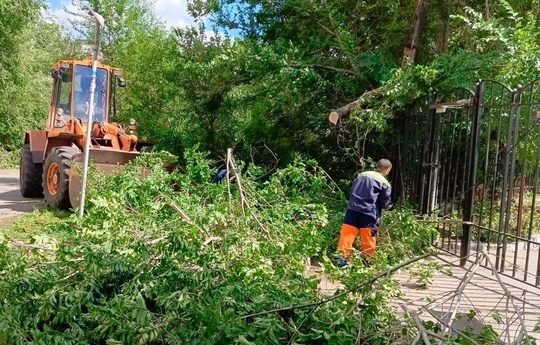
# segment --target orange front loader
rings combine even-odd
[[[32,130],[25,133],[24,145],[20,163],[20,189],[23,197],[44,197],[49,206],[63,208],[76,207],[80,189],[80,180],[77,165],[81,160],[86,140],[90,140],[90,158],[97,167],[108,173],[125,164],[139,155],[138,150],[143,144],[139,143],[135,131],[136,121],[132,119],[127,127],[115,122],[108,122],[110,110],[110,100],[117,87],[125,87],[125,81],[121,78],[122,74],[121,70],[97,62],[96,84],[93,105],[89,104],[89,94],[92,69],[92,59],[84,60],[63,60],[56,63],[52,70],[53,86],[49,113],[45,130]],[[92,123],[87,123],[90,106],[94,107],[94,115]],[[87,126],[91,126],[91,138],[86,138]]]

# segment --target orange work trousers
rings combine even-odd
[[[367,257],[374,257],[375,255],[378,230],[377,228],[357,228],[351,225],[347,224],[343,224],[341,230],[340,238],[338,245],[338,251],[342,251],[344,254],[344,258],[348,259],[351,255],[354,243],[359,232],[361,237],[361,252]]]

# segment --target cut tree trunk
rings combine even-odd
[[[344,106],[331,112],[329,116],[329,121],[336,126],[339,121],[348,116],[356,109],[360,108],[367,100],[371,98],[376,97],[383,93],[384,89],[383,87],[375,89],[366,92],[359,98],[355,101]]]

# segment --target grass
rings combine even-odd
[[[1,228],[0,229],[0,237],[8,238],[10,240],[25,243],[45,244],[49,242],[55,242],[70,238],[73,234],[60,225],[65,222],[71,213],[63,211],[43,209],[44,210],[37,210],[31,213],[25,214],[13,222]]]

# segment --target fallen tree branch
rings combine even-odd
[[[362,318],[363,314],[361,312],[359,316],[359,320],[358,325],[359,323],[357,335],[355,343],[355,345],[360,345],[362,342],[363,335],[362,328]]]
[[[26,268],[34,268],[38,266],[56,265],[63,264],[69,264],[77,262],[81,262],[85,260],[84,258],[79,258],[75,259],[59,261],[51,261],[37,262],[30,265]]]
[[[243,215],[246,216],[245,209],[246,207],[249,208],[251,207],[248,201],[247,194],[243,187],[241,178],[237,171],[237,167],[236,163],[232,154],[232,149],[228,147],[227,152],[227,178],[229,198],[230,207],[232,208],[231,200],[230,183],[230,172],[232,172],[237,183],[238,190],[240,197],[241,206]],[[266,235],[268,240],[271,240],[270,234],[268,230],[264,226],[260,220],[251,212],[251,217],[257,222]]]
[[[215,242],[219,242],[223,239],[220,237],[211,237],[207,239],[202,243],[201,249],[205,246],[206,246],[211,243]]]
[[[160,237],[156,239],[150,240],[145,242],[145,245],[154,245],[166,239],[167,237],[168,236],[164,236]]]
[[[429,303],[423,305],[421,310],[425,311],[441,325],[441,333],[436,333],[426,330],[431,342],[441,344],[457,335],[463,337],[472,344],[477,344],[481,339],[459,330],[464,326],[454,324],[462,315],[456,316],[460,309],[472,310],[476,311],[475,318],[484,325],[489,325],[488,317],[493,317],[499,326],[505,324],[505,328],[498,332],[500,344],[519,344],[527,339],[527,326],[525,322],[525,306],[527,302],[524,296],[519,297],[513,294],[504,283],[485,247],[480,254],[468,268],[457,287],[451,291],[431,295]],[[496,305],[488,311],[481,306],[476,306],[474,300],[468,299],[466,286],[471,284],[502,295],[500,299],[489,298]],[[486,260],[485,264],[492,272],[504,293],[493,288],[474,283],[472,277],[479,274],[476,269]],[[410,300],[401,306],[404,310],[409,311],[407,307],[413,306],[422,299]],[[410,343],[424,343],[419,334],[415,339],[409,339]],[[505,300],[507,306],[502,306],[503,316],[496,309]],[[460,306],[460,299],[462,305],[466,300],[472,308]],[[453,261],[447,261],[444,257],[440,259],[453,266]],[[439,272],[452,276],[440,267]],[[537,306],[531,304],[532,307],[536,310]],[[449,306],[444,304],[451,301]],[[517,304],[522,301],[523,306]],[[501,321],[505,317],[506,321]],[[478,254],[474,253],[469,256]]]
[[[241,200],[242,211],[245,217],[245,207],[250,207],[246,197],[243,189],[242,182],[238,173],[236,164],[234,158],[232,154],[232,149],[228,147],[227,152],[227,174],[229,189],[230,187],[230,183],[229,179],[230,171],[233,173],[236,180]]]
[[[425,345],[431,345],[427,331],[424,327],[418,315],[415,311],[409,311],[410,315],[412,315],[413,319],[415,322],[417,326],[419,333],[421,336],[423,340]]]
[[[188,224],[190,225],[194,225],[194,224],[190,217],[177,205],[172,201],[170,201],[169,204],[177,213],[181,215],[183,221]]]
[[[239,319],[245,319],[269,314],[278,312],[309,307],[318,307],[324,304],[340,298],[354,292],[358,291],[363,288],[367,286],[371,285],[379,279],[383,277],[388,276],[394,272],[413,263],[434,255],[434,252],[429,253],[415,257],[405,262],[391,268],[376,275],[370,280],[360,285],[338,294],[321,300],[317,302],[313,302],[290,306],[289,307],[279,308],[261,312],[245,315]]]
[[[449,340],[439,334],[435,333],[431,331],[427,330],[426,333],[431,336],[440,340],[446,341]]]
[[[295,339],[300,333],[299,330],[313,313],[317,308],[315,307],[310,310],[298,326],[294,326],[295,333],[293,334],[287,344],[287,345],[291,345]]]
[[[232,215],[232,199],[230,179],[231,167],[231,156],[230,158],[231,152],[231,148],[227,149],[226,158],[226,170],[227,188],[228,192],[229,208],[229,215]],[[243,207],[243,203],[242,206],[242,211],[244,211]]]
[[[273,167],[268,170],[267,172],[260,176],[256,178],[255,179],[255,180],[259,180],[273,172],[275,170],[279,163],[279,159],[273,151],[264,143],[263,147],[267,149],[273,157],[274,159],[274,163]]]
[[[329,66],[315,64],[311,66],[315,68],[321,68],[331,70],[336,72],[343,73],[348,75],[352,75],[356,73],[355,71],[346,69]]]
[[[374,97],[377,97],[381,95],[386,91],[386,87],[380,87],[372,90],[367,91],[363,94],[356,100],[346,105],[331,112],[329,116],[329,120],[332,124],[336,125],[343,119],[351,114],[355,110],[359,108],[363,105],[369,100]]]
[[[185,212],[177,205],[172,201],[170,201],[169,204],[175,211],[181,215],[183,221],[188,224],[196,227],[202,232],[208,236],[210,236],[209,232],[205,229],[203,227],[197,226]]]
[[[451,330],[452,324],[458,312],[461,301],[463,294],[465,288],[476,273],[482,261],[486,256],[483,252],[477,259],[475,263],[471,266],[469,268],[459,285],[454,298],[457,298],[456,304],[454,309],[448,322],[447,327],[443,330],[442,335],[444,336],[446,332]],[[451,307],[452,307],[454,303],[452,300]]]
[[[26,243],[18,241],[12,241],[11,244],[15,246],[20,247],[31,249],[33,249],[50,252],[56,252],[56,249],[42,246],[37,245],[33,244]]]
[[[514,297],[508,289],[502,280],[497,270],[491,261],[488,254],[486,248],[483,248],[482,253],[486,258],[500,286],[501,286],[509,300],[510,300],[513,307],[522,327],[520,334],[515,344],[519,344],[528,334],[527,330],[525,326],[525,321],[523,315],[520,311],[518,306],[514,303]]]

